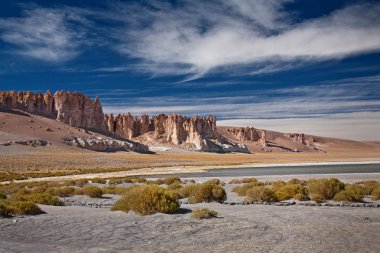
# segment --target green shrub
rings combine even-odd
[[[102,189],[96,186],[85,186],[78,192],[82,192],[82,194],[88,196],[92,198],[101,198],[103,194]]]
[[[228,183],[231,184],[237,184],[254,183],[258,181],[256,178],[245,178],[241,179],[233,179]]]
[[[149,185],[145,186],[130,187],[123,197],[114,204],[116,205],[112,208],[113,212],[118,210],[128,212],[133,211],[141,215],[148,215],[153,214],[157,212],[164,213],[173,213],[179,210],[180,205],[175,196],[174,197],[174,193],[164,188],[154,185]]]
[[[9,207],[4,203],[0,202],[0,217],[5,217],[9,216],[10,212]]]
[[[47,188],[45,192],[45,193],[56,196],[63,197],[67,197],[74,194],[75,192],[75,188],[73,187],[59,187],[57,188]]]
[[[247,189],[246,196],[247,196],[245,201],[247,202],[258,201],[262,201],[273,202],[277,201],[277,197],[274,191],[271,189],[267,187],[261,186],[256,186],[252,188],[248,190]]]
[[[367,181],[363,181],[355,183],[355,185],[359,185],[363,187],[364,191],[364,195],[371,195],[374,189],[377,189],[375,188],[380,187],[380,182],[373,180],[369,180]]]
[[[195,191],[199,185],[197,184],[190,184],[190,185],[173,190],[173,191],[179,195],[179,198],[187,198],[189,197],[191,193]]]
[[[181,179],[177,177],[168,177],[164,179],[164,184],[168,185],[176,183],[179,183],[177,184],[181,183]]]
[[[215,202],[222,203],[226,200],[227,196],[225,190],[220,185],[214,184],[207,182],[204,183],[199,185],[192,190],[189,195],[188,198],[189,203],[194,204],[194,203],[211,202]]]
[[[168,185],[167,189],[172,190],[176,190],[183,187],[181,185],[179,182],[175,182],[173,183]]]
[[[49,205],[60,206],[64,205],[62,201],[60,201],[58,197],[50,195],[51,194],[41,193],[25,193],[21,191],[12,195],[10,198],[11,201],[27,201],[39,204]]]
[[[310,196],[311,200],[312,200],[318,203],[322,203],[324,201],[324,197],[322,195],[318,194],[310,194]]]
[[[202,184],[206,184],[219,185],[224,186],[225,184],[225,182],[219,179],[218,179],[214,178],[216,179],[211,179],[207,181],[206,181]]]
[[[3,194],[5,193],[0,192],[0,201],[2,199],[6,199],[7,197],[7,195]]]
[[[245,184],[241,186],[237,186],[232,189],[232,192],[234,192],[238,194],[240,196],[244,196],[248,195],[245,193],[250,189],[254,188],[258,186],[264,186],[264,183],[260,182],[255,182],[251,183]]]
[[[320,195],[325,199],[331,199],[339,192],[345,188],[345,184],[340,181],[339,180],[334,178],[329,178],[331,179],[312,179],[308,181],[308,186],[310,195],[311,194],[316,194]]]
[[[200,208],[202,209],[196,209],[192,211],[192,217],[196,219],[208,219],[212,218],[217,217],[218,213],[216,211],[205,208]]]
[[[307,193],[307,189],[303,186],[295,184],[290,184],[292,185],[286,185],[282,187],[275,189],[275,194],[276,192],[277,199],[281,201],[290,199],[296,196],[297,194],[297,199],[300,200],[307,199],[308,195]]]
[[[336,201],[356,202],[362,202],[363,200],[364,195],[367,190],[366,188],[362,186],[357,184],[353,184],[346,187],[345,190],[341,191],[335,195],[333,199]]]
[[[36,215],[42,213],[41,209],[34,203],[29,201],[16,201],[14,202],[10,202],[9,207],[9,211],[11,214],[20,215]]]
[[[375,188],[372,192],[371,197],[372,200],[379,200],[380,198],[380,187]]]

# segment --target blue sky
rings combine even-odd
[[[217,116],[219,124],[257,127],[290,132],[299,132],[364,140],[380,140],[380,3],[376,1],[285,0],[175,1],[99,1],[81,0],[21,1],[1,0],[0,6],[0,90],[29,90],[37,92],[62,90],[81,91],[92,97],[99,96],[106,113],[122,113],[131,112],[137,114],[175,113],[208,115],[213,113]]]

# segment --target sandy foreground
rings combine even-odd
[[[183,213],[170,215],[166,214],[157,214],[149,216],[139,216],[133,213],[113,212],[106,208],[94,208],[73,206],[63,207],[41,206],[47,214],[32,217],[20,218],[15,222],[11,219],[0,220],[0,252],[184,252],[379,252],[380,212],[378,208],[367,208],[280,206],[241,205],[235,206],[216,204],[198,204],[196,205],[183,205]],[[197,207],[206,207],[216,210],[220,213],[219,218],[207,220],[194,220],[188,210]]]
[[[95,199],[80,195],[64,198],[68,206],[60,207],[39,205],[45,214],[4,219],[0,219],[0,252],[163,252],[380,252],[380,208],[368,207],[343,207],[295,205],[287,206],[263,205],[239,205],[243,198],[230,191],[234,185],[227,184],[225,188],[227,193],[227,204],[210,203],[194,204],[182,204],[180,214],[156,214],[149,216],[140,216],[133,213],[113,212],[109,210],[120,196],[110,195]],[[305,179],[314,177],[336,177],[345,182],[351,182],[371,179],[380,180],[380,173],[355,174],[297,175],[296,178]],[[207,220],[196,220],[191,217],[191,209],[206,207],[219,212],[218,218]],[[289,180],[291,175],[285,176],[265,176],[257,177],[260,181]],[[211,178],[195,178],[198,183]],[[227,182],[232,178],[226,177],[221,179]]]

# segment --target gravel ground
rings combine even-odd
[[[40,206],[45,214],[4,219],[0,218],[0,252],[65,252],[203,252],[368,252],[380,252],[380,208],[339,207],[292,205],[288,206],[268,205],[242,205],[243,199],[230,191],[235,185],[226,184],[225,188],[227,193],[227,204],[186,204],[182,204],[181,212],[177,214],[157,214],[149,216],[140,216],[133,213],[113,212],[109,209],[121,196],[107,194],[102,198],[90,198],[86,196],[73,196],[61,199],[67,204],[63,207]],[[218,218],[207,220],[196,220],[191,217],[191,209],[205,207],[218,211]],[[273,180],[289,180],[290,178],[278,177],[257,177],[260,181]],[[339,175],[339,179],[350,182],[354,177]],[[364,176],[354,181],[370,179]],[[196,178],[199,183],[208,178]],[[220,178],[227,182],[233,178]],[[376,206],[380,206],[380,201],[375,201]],[[367,197],[364,201],[371,201]]]
[[[239,205],[231,205],[214,204],[183,205],[183,213],[171,215],[163,214],[157,214],[149,216],[139,216],[132,213],[112,212],[107,208],[93,208],[78,206],[57,207],[47,206],[41,206],[46,214],[21,218],[11,219],[0,219],[0,252],[174,252],[312,252],[380,252],[380,208],[335,208],[331,207],[275,206],[251,205],[247,206]],[[207,220],[193,220],[188,210],[199,207],[207,207],[219,212],[219,218]]]

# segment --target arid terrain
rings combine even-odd
[[[258,146],[251,144],[252,153],[226,153],[192,152],[181,149],[171,144],[167,144],[165,148],[158,146],[154,146],[156,150],[154,153],[146,154],[137,153],[132,151],[106,152],[97,152],[73,146],[67,145],[64,140],[67,136],[109,138],[103,134],[74,127],[39,115],[5,112],[0,112],[0,173],[4,179],[12,179],[4,177],[10,173],[19,174],[35,177],[39,176],[118,171],[145,168],[154,173],[157,167],[164,173],[163,168],[167,168],[167,173],[171,173],[191,171],[199,171],[201,166],[224,166],[246,164],[263,164],[321,162],[327,162],[380,161],[380,142],[361,142],[329,138],[323,138],[323,148],[324,152],[320,151],[291,152],[275,149],[270,152],[265,152]],[[32,140],[42,140],[47,143],[33,143]],[[269,137],[277,133],[268,131]],[[172,145],[171,149],[166,147]]]
[[[379,252],[380,214],[380,173],[360,173],[360,169],[343,174],[310,174],[306,165],[322,163],[352,164],[366,163],[375,165],[380,162],[380,142],[363,142],[314,136],[301,133],[283,133],[249,127],[243,128],[216,125],[215,117],[188,117],[175,114],[154,116],[104,115],[99,100],[93,101],[79,93],[58,92],[54,94],[2,93],[0,122],[0,252],[195,252]],[[291,175],[260,176],[243,181],[239,176],[178,178],[157,179],[161,174],[202,173],[207,170],[226,168],[234,169],[270,165],[302,164],[297,180]],[[118,204],[132,191],[155,191],[154,194],[162,194],[172,202],[175,212],[155,210],[152,215],[140,216],[136,210],[125,208],[128,204]],[[193,216],[201,208],[208,208],[212,219],[197,219]],[[150,208],[153,202],[161,200],[159,196],[144,206]],[[197,201],[191,200],[197,194],[201,196]],[[135,200],[144,201],[145,195]],[[145,175],[150,179],[135,177]],[[140,196],[136,192],[129,197]]]
[[[299,202],[291,202],[245,205],[242,197],[231,191],[236,184],[226,184],[227,199],[224,204],[212,203],[189,204],[184,199],[179,212],[174,214],[157,213],[143,217],[132,212],[110,211],[110,209],[121,196],[106,193],[101,199],[78,195],[61,198],[67,206],[55,206],[39,205],[45,213],[35,216],[18,216],[0,220],[0,252],[166,252],[170,251],[183,252],[310,252],[379,252],[378,236],[380,229],[380,203],[366,198],[364,203],[344,206],[340,206],[343,202],[332,202],[328,205],[321,206],[309,201]],[[198,208],[208,208],[218,212],[217,218],[200,220],[194,219],[191,212]],[[354,176],[335,176],[345,182],[355,182]],[[276,180],[289,180],[283,177],[261,177],[259,181]],[[360,180],[380,179],[378,175],[362,175]],[[299,177],[305,179],[315,177],[316,175]],[[223,178],[227,183],[235,178]],[[96,183],[92,185],[106,187],[102,184]],[[200,183],[205,181],[195,179]]]

